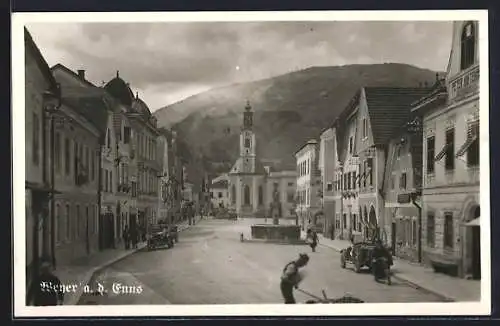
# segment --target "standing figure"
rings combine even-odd
[[[308,242],[312,250],[312,252],[315,252],[315,248],[316,248],[319,241],[318,235],[317,235],[316,231],[312,230],[313,229],[308,229],[308,232],[307,230],[309,240]]]
[[[44,259],[41,263],[39,273],[35,278],[32,283],[34,298],[34,306],[49,306],[62,305],[64,298],[63,286],[60,280],[57,276],[53,274],[53,269],[49,259]]]
[[[287,264],[284,268],[282,273],[280,286],[282,295],[286,304],[295,304],[296,302],[293,293],[293,288],[297,289],[299,284],[302,279],[299,273],[299,268],[303,267],[307,264],[309,260],[309,256],[306,254],[300,254],[298,259]]]
[[[130,236],[131,240],[132,248],[137,248],[138,237],[138,233],[137,226],[132,226],[130,229]]]

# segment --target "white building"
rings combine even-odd
[[[213,208],[228,208],[230,205],[229,193],[228,182],[225,180],[219,180],[219,181],[210,185],[210,200]]]
[[[414,112],[419,112],[423,119],[423,190],[422,243],[424,260],[436,267],[447,267],[451,273],[466,277],[481,278],[480,247],[480,235],[479,218],[480,214],[479,103],[479,42],[477,22],[453,22],[452,47],[445,80],[442,84],[436,86],[433,92],[414,104]]]
[[[297,169],[297,177],[296,186],[297,200],[296,213],[298,214],[300,222],[303,228],[305,228],[310,224],[316,225],[315,217],[321,208],[319,192],[321,188],[321,176],[318,168],[319,150],[319,143],[315,140],[310,140],[295,153]]]

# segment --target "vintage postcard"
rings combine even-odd
[[[488,30],[488,11],[363,11],[351,12],[305,12],[47,13],[14,13],[12,20],[13,67],[14,243],[14,316],[149,316],[282,315],[295,316],[376,315],[489,315],[491,298],[490,248]]]

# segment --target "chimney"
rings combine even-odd
[[[78,70],[77,72],[79,77],[83,80],[85,80],[85,70]]]

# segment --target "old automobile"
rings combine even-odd
[[[341,250],[340,254],[340,262],[342,268],[346,268],[346,264],[349,263],[353,265],[356,273],[360,273],[362,268],[367,267],[371,272],[372,262],[372,253],[376,246],[374,242],[370,241],[366,242],[365,241],[361,242],[354,243],[349,247]]]
[[[174,239],[169,231],[166,225],[155,224],[150,226],[149,231],[147,235],[147,249],[152,250],[161,247],[173,248],[174,244]]]

